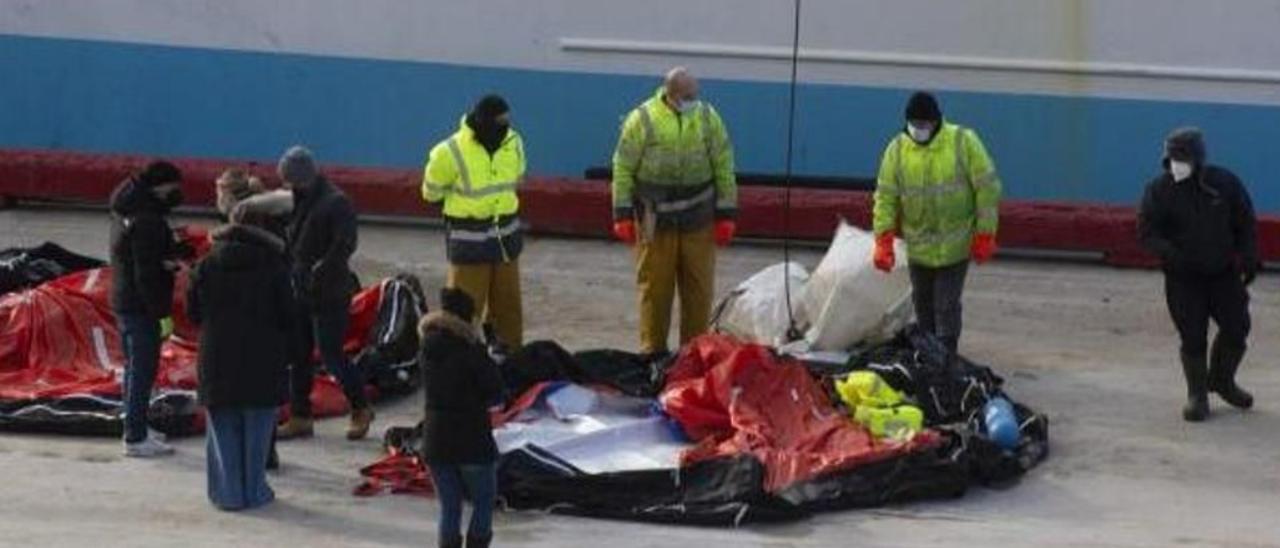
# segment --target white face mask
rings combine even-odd
[[[908,132],[910,137],[916,142],[922,144],[929,141],[929,140],[932,135],[932,131],[928,128],[920,127],[908,123]]]
[[[678,111],[683,114],[688,114],[694,112],[697,108],[699,104],[699,101],[695,99],[684,99],[678,102]]]
[[[1175,181],[1180,182],[1190,177],[1193,171],[1193,167],[1190,163],[1174,161],[1169,161],[1169,171]]]

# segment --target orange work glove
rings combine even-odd
[[[724,219],[715,221],[714,232],[714,236],[716,245],[722,247],[727,247],[733,238],[736,231],[736,222],[729,219]]]
[[[974,261],[979,264],[985,263],[993,257],[997,249],[996,239],[994,234],[986,233],[978,233],[973,239],[971,246],[971,255]]]
[[[636,232],[634,220],[628,219],[613,222],[613,233],[617,239],[627,244],[634,244],[636,241]]]
[[[896,263],[895,250],[895,234],[891,230],[876,237],[876,241],[874,255],[874,264],[877,269],[887,273],[893,269]]]

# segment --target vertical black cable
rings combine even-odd
[[[785,158],[784,187],[784,216],[783,239],[784,261],[784,290],[786,301],[788,320],[787,336],[789,340],[797,340],[801,338],[794,316],[791,296],[790,267],[791,194],[793,167],[794,130],[796,113],[796,97],[798,73],[801,15],[801,0],[794,0],[794,19],[790,82],[789,83],[789,110],[787,132],[787,142]]]

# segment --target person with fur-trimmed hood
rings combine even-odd
[[[241,224],[249,224],[264,228],[282,239],[287,238],[287,230],[294,207],[294,195],[289,190],[281,189],[269,190],[260,179],[239,168],[232,168],[223,172],[216,181],[215,196],[215,204],[221,221],[225,223],[232,220],[233,215],[241,215]]]
[[[432,475],[441,506],[438,528],[439,547],[462,547],[461,524],[463,500],[469,499],[473,507],[465,539],[467,548],[487,548],[492,538],[492,514],[496,493],[496,450],[488,409],[502,401],[502,383],[498,366],[493,362],[473,323],[475,303],[464,290],[444,287],[441,292],[441,310],[424,316],[419,326],[421,341],[420,361],[425,389],[424,439],[422,453]]]
[[[222,222],[228,222],[232,209],[241,202],[253,196],[266,192],[265,186],[260,179],[239,168],[231,168],[224,171],[215,181],[215,207]]]
[[[264,228],[283,241],[287,235],[287,229],[293,209],[293,194],[285,189],[268,190],[260,179],[239,168],[232,168],[223,172],[216,181],[215,192],[215,204],[222,222],[230,222]],[[279,469],[279,455],[276,447],[277,431],[273,428],[267,464],[267,470]],[[296,321],[288,343],[291,349],[297,345],[300,337]],[[288,266],[290,256],[282,251],[282,256]]]
[[[187,296],[187,312],[193,324],[199,326],[198,398],[208,411],[207,454],[208,497],[215,506],[224,510],[251,509],[268,503],[275,498],[265,476],[278,407],[287,400],[287,366],[293,339],[295,307],[283,239],[267,228],[268,216],[244,200],[231,210],[230,222],[211,231],[212,251],[191,270]]]
[[[288,224],[294,207],[294,198],[291,192],[281,189],[256,192],[244,198],[235,204],[228,214],[228,221],[262,227],[280,238],[285,238]],[[291,259],[285,253],[286,262]]]

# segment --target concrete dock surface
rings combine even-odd
[[[823,514],[794,524],[726,529],[662,526],[527,513],[498,513],[494,546],[547,547],[606,546],[613,548],[687,546],[710,547],[929,546],[1209,546],[1242,547],[1280,546],[1280,351],[1280,276],[1265,274],[1252,287],[1253,336],[1239,381],[1258,398],[1255,410],[1238,413],[1214,397],[1212,418],[1204,424],[1184,424],[1179,413],[1186,393],[1177,359],[1177,339],[1166,311],[1161,274],[1070,262],[1005,259],[970,270],[962,352],[1005,376],[1010,395],[1050,416],[1051,457],[1014,487],[1001,490],[974,488],[963,498]],[[414,424],[422,413],[420,395],[380,406],[373,436],[357,443],[343,439],[344,419],[319,422],[315,439],[280,443],[282,470],[269,476],[278,500],[264,509],[235,514],[216,511],[205,499],[204,438],[176,440],[177,456],[156,460],[126,460],[116,439],[0,434],[0,546],[241,546],[434,546],[436,505],[432,499],[396,495],[362,498],[352,496],[360,468],[380,456],[379,437],[385,426]],[[600,241],[532,238],[522,259],[527,340],[555,339],[571,350],[608,347],[635,350],[637,326],[631,257],[624,245]],[[408,225],[364,224],[355,264],[365,283],[402,271],[421,276],[432,304],[445,272],[443,236],[437,229]],[[39,208],[0,211],[0,248],[55,242],[83,254],[106,257],[108,223],[104,212]],[[783,259],[780,246],[735,245],[719,254],[718,283],[721,293],[756,271]],[[812,268],[821,257],[821,249],[798,249],[792,257]]]

